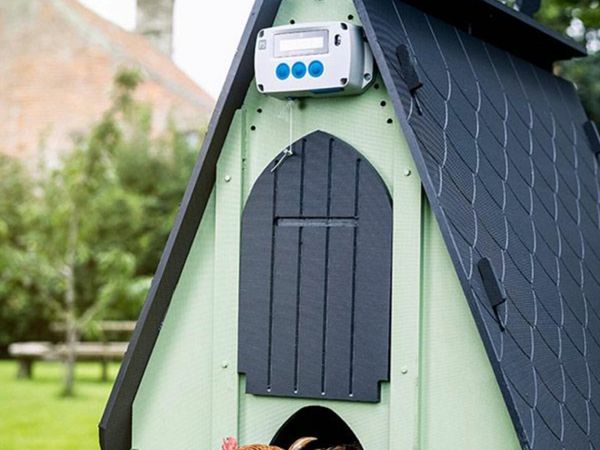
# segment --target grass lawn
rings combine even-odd
[[[76,398],[61,398],[62,365],[58,363],[38,363],[34,365],[33,380],[16,380],[17,365],[14,361],[0,361],[0,450],[93,450],[99,448],[97,426],[113,382],[100,383],[100,363],[79,363],[77,368]],[[113,380],[119,366],[115,364],[110,367],[111,380]]]

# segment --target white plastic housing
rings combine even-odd
[[[365,38],[361,27],[346,22],[322,22],[281,26],[261,30],[258,35],[255,53],[255,71],[257,87],[259,92],[282,98],[291,98],[312,96],[355,95],[365,90],[374,78],[374,65],[372,52]],[[299,76],[301,69],[296,74],[293,69],[296,64],[303,64],[306,69],[305,76]],[[282,65],[286,65],[291,70],[287,77],[282,76],[286,72]],[[318,63],[322,63],[322,74],[318,75],[319,70],[309,70],[319,68]]]

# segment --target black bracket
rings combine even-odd
[[[396,51],[400,66],[400,72],[411,94],[414,95],[417,90],[423,86],[423,84],[419,77],[415,67],[409,50],[407,46],[402,44],[398,46]]]
[[[541,0],[517,0],[517,4],[519,11],[529,16],[532,16],[538,12],[541,7]]]
[[[498,311],[499,307],[507,301],[507,292],[497,276],[491,261],[487,258],[483,258],[478,263],[478,267],[488,299],[493,309],[501,329],[504,330],[504,326],[503,322],[500,318]]]
[[[584,129],[589,140],[592,151],[597,155],[600,154],[600,132],[594,121],[589,121],[584,124]]]

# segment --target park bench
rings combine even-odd
[[[33,364],[37,361],[64,361],[68,353],[66,344],[62,343],[55,344],[48,342],[21,342],[11,344],[8,349],[9,353],[18,363],[17,378],[32,378],[33,372]],[[90,361],[99,362],[102,369],[101,378],[105,382],[108,378],[108,362],[123,360],[129,342],[109,342],[105,340],[101,342],[80,342],[76,344],[75,353],[77,361]],[[98,323],[103,336],[111,332],[124,332],[131,333],[135,326],[135,322],[106,321]],[[54,325],[52,329],[61,330],[61,325]]]

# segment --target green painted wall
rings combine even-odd
[[[425,205],[423,213],[422,287],[421,356],[421,393],[420,397],[422,449],[461,449],[516,450],[521,448],[497,383],[446,247],[437,223],[429,206]]]
[[[133,445],[138,450],[190,449],[217,450],[223,437],[236,434],[243,443],[269,441],[287,418],[306,405],[322,405],[333,409],[351,426],[367,450],[417,449],[510,450],[520,447],[474,323],[441,236],[426,200],[422,198],[421,184],[383,84],[379,81],[361,96],[332,99],[307,99],[295,103],[292,109],[293,141],[318,129],[328,132],[351,144],[367,158],[380,173],[392,194],[394,205],[394,259],[391,382],[382,385],[382,400],[378,405],[257,397],[245,394],[244,378],[237,375],[236,362],[239,242],[241,212],[252,185],[267,164],[289,143],[290,108],[287,102],[260,95],[252,85],[242,110],[238,111],[219,161],[217,183],[133,407]],[[284,0],[276,23],[345,20],[358,17],[351,0]]]

